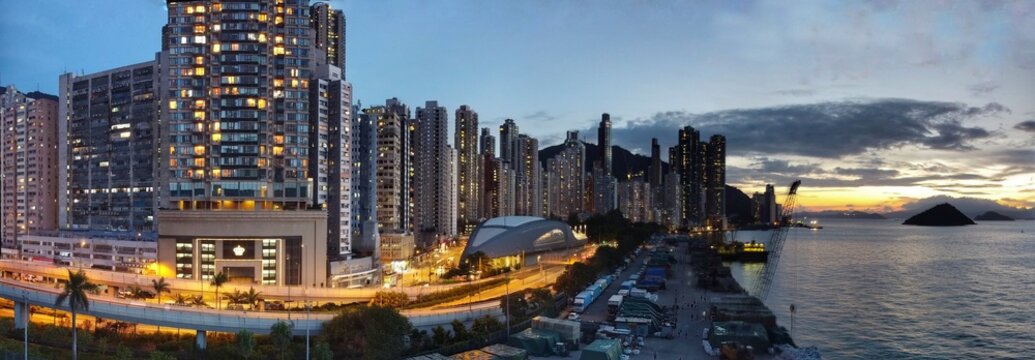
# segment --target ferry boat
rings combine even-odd
[[[766,250],[764,243],[752,241],[747,243],[735,242],[717,245],[715,249],[718,254],[723,261],[758,262],[766,262],[770,252]]]

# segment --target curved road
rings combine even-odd
[[[96,296],[90,296],[90,309],[81,313],[101,318],[165,327],[220,332],[237,332],[244,329],[261,334],[268,333],[272,325],[279,320],[288,320],[288,312],[270,312],[219,310],[168,305]],[[466,306],[434,310],[406,310],[401,312],[416,328],[428,328],[449,323],[456,319],[465,322],[484,316],[502,317],[502,313],[497,302],[492,301]],[[56,307],[55,302],[59,290],[49,286],[4,279],[0,279],[0,297],[17,302],[68,311],[68,306]],[[307,328],[313,334],[319,334],[322,323],[331,319],[335,313],[319,312],[309,314],[307,320],[304,313],[293,313],[294,330],[297,335],[305,335]]]

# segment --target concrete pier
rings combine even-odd
[[[196,335],[195,344],[197,349],[201,349],[202,350],[206,349],[206,331],[202,330],[198,330],[197,332],[196,330]]]
[[[28,303],[23,302],[19,301],[14,301],[14,307],[15,329],[25,329],[28,324],[30,315],[30,307]]]

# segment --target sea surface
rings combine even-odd
[[[1035,221],[986,222],[964,227],[921,227],[900,225],[902,220],[821,220],[822,230],[790,229],[767,303],[777,314],[779,323],[791,330],[798,346],[817,346],[825,359],[1035,359]],[[752,289],[764,265],[731,263],[733,274],[746,289]],[[768,231],[742,231],[737,233],[737,241],[768,240]],[[793,321],[789,307],[797,306]]]

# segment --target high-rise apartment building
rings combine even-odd
[[[653,204],[651,200],[651,190],[649,182],[645,182],[642,178],[638,177],[623,181],[618,184],[618,210],[621,211],[625,218],[632,222],[647,222],[654,221],[653,214]]]
[[[481,158],[479,154],[478,113],[466,105],[462,105],[455,112],[454,146],[457,153],[457,180],[458,186],[457,193],[459,229],[463,231],[470,225],[476,224],[481,217],[480,204],[480,199],[482,183]]]
[[[689,125],[679,130],[679,135],[676,158],[680,179],[680,192],[682,196],[680,218],[683,226],[691,227],[700,226],[702,218],[702,211],[701,207],[702,201],[700,189],[702,181],[700,151],[700,133]]]
[[[3,89],[0,95],[0,163],[0,225],[4,257],[17,257],[22,241],[20,237],[36,231],[56,229],[58,224],[58,205],[56,201],[58,190],[58,144],[64,142],[58,139],[58,97],[36,91],[24,95],[12,86]]]
[[[352,184],[352,85],[344,80],[340,69],[332,65],[321,65],[316,70],[310,84],[310,103],[309,160],[308,158],[309,176],[315,179],[312,206],[326,208],[328,215],[328,254],[330,260],[351,257],[352,223],[352,201],[351,196]]]
[[[518,141],[519,131],[518,127],[513,119],[506,119],[499,129],[500,135],[499,158],[508,166],[513,169],[519,161],[517,147],[518,149]]]
[[[726,220],[725,214],[726,204],[725,198],[726,158],[726,144],[725,137],[721,135],[713,135],[707,144],[704,161],[705,167],[703,189],[705,201],[704,210],[707,225],[713,228],[724,229]]]
[[[603,113],[601,116],[601,120],[598,126],[598,145],[600,153],[600,167],[602,168],[604,176],[613,176],[612,167],[612,154],[611,129],[612,125],[609,113]]]
[[[670,229],[674,230],[683,226],[680,215],[682,208],[681,186],[679,173],[675,171],[670,171],[665,176],[665,180],[663,184],[664,189],[663,196],[660,201],[661,209],[662,223]]]
[[[517,157],[518,161],[515,165],[515,215],[539,216],[542,207],[540,195],[541,191],[541,167],[538,154],[538,140],[525,134],[519,134],[517,144]]]
[[[346,48],[345,44],[346,34],[346,20],[342,11],[332,9],[329,3],[318,3],[311,6],[310,11],[310,25],[312,29],[313,47],[318,50],[323,51],[326,57],[326,63],[333,65],[341,69],[342,73],[346,73]]]
[[[338,65],[342,58],[330,59],[326,50],[315,46],[313,32],[326,31],[312,21],[308,1],[254,0],[220,2],[199,0],[168,0],[168,24],[163,28],[160,91],[161,125],[159,206],[172,211],[160,211],[159,256],[162,262],[175,262],[177,278],[209,280],[217,271],[264,284],[327,286],[330,260],[350,256],[351,218],[351,88]],[[220,263],[217,259],[233,259],[239,246],[253,263]],[[228,240],[225,234],[246,225],[252,237]]]
[[[352,251],[360,255],[375,254],[380,250],[378,231],[378,167],[379,146],[378,141],[378,123],[376,117],[360,112],[359,104],[353,104],[352,112],[355,117],[352,123],[352,191],[351,195],[352,211]]]
[[[375,120],[377,124],[377,218],[379,233],[402,233],[401,212],[404,206],[403,197],[406,192],[402,187],[402,177],[405,172],[402,166],[402,135],[404,131],[405,119],[400,119],[397,113],[388,112],[385,107],[373,107],[365,110],[364,115]]]
[[[315,184],[308,165],[310,128],[309,93],[314,58],[310,46],[308,7],[299,3],[285,4],[276,0],[261,0],[219,3],[195,0],[191,1],[169,1],[168,6],[169,23],[164,30],[163,49],[162,118],[167,124],[169,144],[162,147],[162,179],[169,185],[162,188],[164,207],[178,209],[299,210],[310,206]]]
[[[578,138],[578,131],[568,131],[561,151],[555,156],[547,161],[547,168],[550,173],[549,186],[550,191],[557,193],[550,197],[550,216],[567,217],[570,213],[583,213],[586,202],[585,189],[586,178],[585,173],[585,146]]]
[[[648,172],[648,180],[650,184],[652,192],[652,196],[655,204],[659,203],[664,195],[663,191],[664,175],[663,164],[661,158],[661,149],[657,138],[651,138],[651,163]]]
[[[416,108],[416,125],[417,145],[415,150],[416,156],[416,171],[414,180],[416,201],[415,227],[419,233],[426,235],[434,235],[455,236],[456,218],[450,216],[450,186],[454,184],[450,170],[451,149],[448,145],[448,113],[445,107],[438,105],[437,101],[426,101],[425,106]],[[430,238],[423,236],[419,245],[424,246],[428,245]]]
[[[64,73],[59,79],[59,108],[58,137],[65,140],[58,143],[59,171],[59,228],[69,230],[112,231],[144,236],[157,230],[158,192],[164,187],[158,180],[156,156],[164,141],[188,140],[194,135],[189,131],[166,135],[158,120],[160,67],[158,61],[150,61],[89,74]]]
[[[406,232],[413,232],[413,215],[416,204],[415,187],[413,182],[415,171],[416,155],[414,151],[416,143],[416,122],[412,119],[409,107],[396,98],[386,99],[385,106],[387,112],[395,114],[399,120],[402,131],[400,133],[400,165],[402,172],[400,176],[401,201],[399,217],[400,224],[399,228]]]
[[[490,154],[495,157],[496,153],[496,139],[491,133],[489,128],[481,128],[481,134],[479,139],[480,145],[480,154]]]

